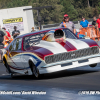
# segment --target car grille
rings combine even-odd
[[[52,55],[48,56],[45,57],[45,62],[48,64],[57,62],[67,60],[78,58],[86,56],[95,55],[93,54],[98,54],[99,53],[99,49],[96,45],[95,47],[92,47],[78,50],[74,51],[68,52],[57,54]]]

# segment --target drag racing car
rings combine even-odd
[[[95,67],[100,61],[99,47],[97,43],[95,41],[88,39],[79,39],[73,32],[66,28],[55,28],[53,29],[48,29],[34,32],[22,35],[19,36],[10,43],[7,47],[3,57],[3,62],[7,70],[7,72],[11,74],[11,76],[12,76],[17,73],[22,74],[31,75],[35,75],[36,79],[37,78],[42,74],[46,73],[50,73],[54,72],[61,71],[72,68],[88,65],[91,67]]]

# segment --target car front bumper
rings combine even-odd
[[[59,71],[68,69],[73,68],[79,67],[87,65],[96,64],[94,63],[99,63],[100,61],[100,54],[96,54],[98,55],[94,55],[80,58],[69,60],[59,62],[50,64],[43,66],[39,69],[40,74],[46,73],[50,73]]]

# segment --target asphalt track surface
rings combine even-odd
[[[13,79],[6,73],[6,70],[3,64],[1,63],[0,62],[0,100],[100,100],[100,64],[99,64],[94,68],[88,67],[90,66],[85,66],[68,70],[55,73],[47,74],[46,74],[40,79],[36,79],[36,78],[32,76],[20,75],[15,76]],[[12,91],[14,94],[14,92],[18,92],[21,94],[15,94],[17,95],[11,94],[1,94],[1,92],[5,92],[3,91],[7,92]],[[36,94],[32,94],[32,92],[33,91],[41,92],[40,91],[47,93],[43,95]],[[26,92],[30,91],[31,93],[31,94],[22,94],[24,90],[24,92]],[[81,94],[82,93],[84,94]]]

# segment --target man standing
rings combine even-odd
[[[89,22],[87,20],[86,21],[84,17],[82,17],[82,21],[80,23],[80,27],[83,28],[89,27]]]
[[[32,27],[32,31],[30,32],[34,32],[34,30],[35,32],[34,27]]]
[[[18,27],[14,26],[14,31],[12,33],[13,38],[16,38],[20,33],[19,29],[18,31],[17,28]]]
[[[3,32],[6,36],[7,34],[5,30],[1,28],[1,24],[0,27],[0,31],[4,31]]]
[[[2,46],[4,46],[5,41],[4,36],[5,36],[4,32],[0,30],[0,50]]]
[[[99,30],[100,32],[100,15],[99,13],[99,17],[96,22]]]
[[[61,22],[60,27],[65,27],[69,29],[73,32],[76,33],[76,28],[75,30],[74,23],[71,21],[69,21],[69,16],[66,14],[65,13],[63,20],[65,21]]]

